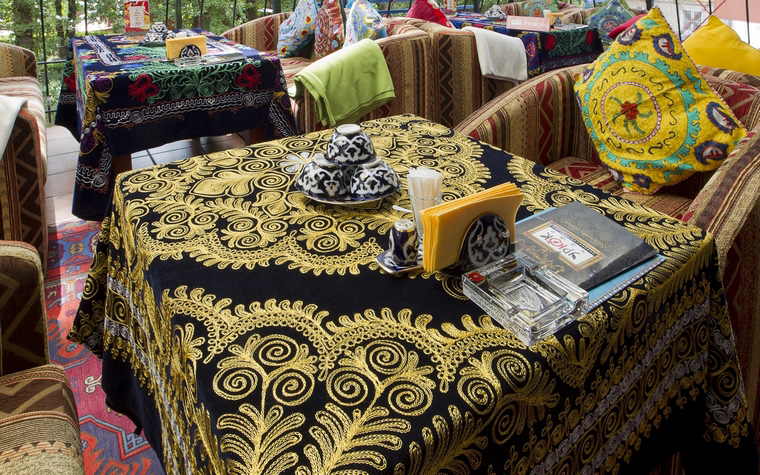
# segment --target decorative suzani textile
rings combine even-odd
[[[588,25],[599,30],[602,41],[606,44],[611,43],[610,32],[633,17],[635,14],[627,4],[625,0],[609,0],[605,4],[588,19]]]
[[[341,13],[341,7],[340,0],[325,0],[317,13],[314,50],[314,59],[319,59],[341,48],[343,44],[345,34],[343,17]]]
[[[529,0],[524,2],[522,7],[523,11],[523,16],[538,17],[544,17],[544,11],[548,10],[551,12],[556,12],[560,10],[556,0]]]
[[[278,37],[277,51],[280,56],[285,57],[298,55],[300,51],[314,39],[318,9],[316,0],[299,0],[293,12],[280,26]]]
[[[528,78],[533,77],[544,72],[571,65],[584,64],[594,61],[604,49],[597,30],[590,28],[583,28],[572,30],[553,30],[549,32],[538,32],[525,30],[507,29],[505,21],[487,18],[484,14],[472,13],[459,13],[451,18],[452,24],[459,29],[470,26],[488,29],[506,35],[514,36],[520,38],[523,42],[527,56]]]
[[[415,0],[412,6],[406,14],[407,17],[421,19],[437,23],[449,27],[454,27],[435,0]]]
[[[558,333],[528,348],[463,295],[459,277],[416,270],[392,277],[380,269],[375,258],[388,244],[388,233],[410,203],[406,188],[376,203],[343,206],[312,201],[291,187],[300,167],[324,150],[333,130],[325,130],[120,174],[110,217],[104,221],[92,267],[70,336],[103,357],[102,387],[112,408],[135,420],[159,455],[168,475],[194,473],[370,474],[499,473],[552,474],[607,473],[611,467],[632,473],[661,455],[684,448],[697,464],[703,460],[733,475],[753,447],[729,317],[717,270],[713,237],[705,231],[600,191],[423,118],[406,115],[363,122],[377,154],[403,178],[411,167],[425,165],[445,172],[443,195],[446,202],[510,181],[526,194],[517,219],[572,201],[580,201],[649,241],[667,261]]]
[[[382,17],[372,4],[367,0],[355,0],[350,8],[346,23],[346,34],[344,46],[348,46],[366,38],[372,40],[386,36],[385,24]]]
[[[617,180],[630,191],[652,194],[662,186],[679,183],[696,172],[716,169],[747,132],[722,99],[713,92],[683,49],[676,35],[663,17],[659,9],[655,7],[644,17],[618,36],[612,46],[584,71],[574,85],[586,126],[603,162],[608,166]]]
[[[93,35],[73,38],[64,68],[59,104],[55,121],[68,129],[80,141],[72,213],[83,219],[100,221],[104,217],[113,187],[112,158],[156,147],[180,139],[219,135],[262,127],[268,139],[296,134],[296,127],[279,57],[267,54],[210,33],[195,29],[185,32],[206,35],[208,55],[242,53],[246,59],[211,64],[190,68],[181,68],[166,60],[165,46],[146,46],[139,44],[140,38],[121,35]]]

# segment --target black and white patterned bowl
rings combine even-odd
[[[326,159],[332,163],[343,166],[351,166],[364,164],[373,161],[375,157],[375,152],[371,139],[362,131],[360,126],[355,124],[345,124],[337,127],[330,139],[327,146],[326,153]]]
[[[372,161],[364,165],[356,167],[350,177],[349,196],[353,199],[360,200],[364,200],[376,198],[388,195],[399,188],[399,180],[397,175],[393,169],[386,163],[382,161],[379,157],[375,157]]]
[[[296,179],[296,185],[300,191],[309,196],[320,199],[333,200],[340,200],[348,198],[348,190],[344,170],[334,164],[327,161],[322,154],[316,154],[314,159],[310,162],[304,165]]]

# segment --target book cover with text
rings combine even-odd
[[[557,208],[553,208],[520,221],[516,223],[515,248],[530,255],[541,264],[587,291],[632,268],[656,256],[657,250],[617,222],[593,210],[578,202],[574,202]]]

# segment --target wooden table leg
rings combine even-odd
[[[265,137],[265,126],[259,126],[261,127],[253,128],[249,129],[249,141],[248,145],[252,145],[258,143],[263,142]]]
[[[120,173],[132,170],[132,163],[131,154],[124,155],[112,156],[112,168],[113,176],[116,177]]]

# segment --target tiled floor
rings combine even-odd
[[[47,222],[52,224],[77,218],[71,214],[75,171],[77,162],[79,145],[68,130],[60,126],[52,126],[47,129],[48,141],[48,175],[45,187]],[[132,154],[132,165],[133,169],[164,163],[193,156],[247,145],[248,131],[220,136],[181,140],[156,148],[138,152]]]

